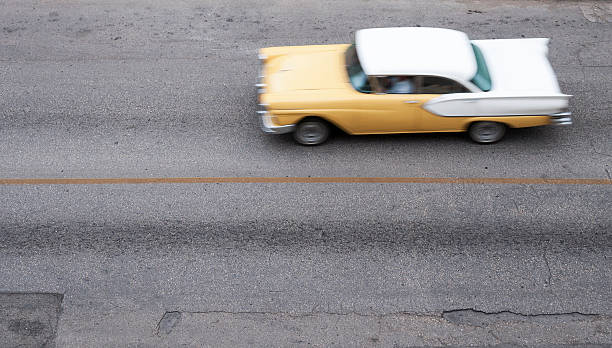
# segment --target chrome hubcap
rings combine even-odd
[[[322,126],[316,123],[307,123],[302,126],[299,131],[300,133],[300,138],[306,143],[312,144],[320,141],[323,137],[325,132]]]
[[[497,135],[498,131],[497,131],[496,127],[490,126],[484,126],[479,129],[478,136],[484,141],[489,141],[494,140]]]
[[[503,125],[487,122],[486,124],[485,122],[474,125],[472,131],[471,129],[471,134],[474,139],[475,140],[482,143],[489,143],[497,141],[503,136],[504,130]]]

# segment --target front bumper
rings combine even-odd
[[[260,117],[261,121],[261,126],[262,130],[266,133],[273,134],[283,134],[293,132],[295,128],[295,124],[288,125],[284,125],[280,126],[276,125],[272,122],[272,117],[267,111],[263,110],[256,111]]]
[[[572,112],[561,112],[549,115],[550,117],[550,125],[571,125],[573,122],[571,116]]]
[[[272,115],[268,112],[267,108],[267,104],[261,103],[261,94],[265,93],[266,88],[266,84],[264,82],[263,64],[262,64],[261,71],[259,75],[259,82],[254,86],[257,88],[258,98],[258,107],[257,114],[261,121],[261,126],[262,130],[266,133],[273,134],[283,134],[293,132],[295,128],[295,124],[288,125],[284,125],[280,126],[273,123],[272,119]],[[259,58],[262,63],[266,59],[266,58],[260,55]]]

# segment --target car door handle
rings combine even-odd
[[[413,100],[408,100],[404,101],[404,103],[409,104],[415,104],[419,103],[419,101]]]

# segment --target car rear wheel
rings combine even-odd
[[[506,126],[504,124],[496,122],[483,121],[481,122],[476,122],[471,125],[469,129],[469,134],[472,140],[478,143],[484,144],[497,142],[502,139],[504,135],[506,130]]]
[[[330,130],[328,124],[321,120],[311,119],[302,122],[297,125],[296,129],[293,134],[295,140],[299,143],[303,145],[317,145],[321,144],[326,141],[329,136]]]

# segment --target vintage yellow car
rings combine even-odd
[[[468,132],[471,138],[478,143],[492,143],[502,139],[507,128],[533,127],[552,124],[565,125],[572,123],[571,114],[567,109],[570,95],[562,94],[548,57],[548,39],[537,38],[523,39],[470,40],[465,33],[449,29],[416,27],[363,29],[356,32],[354,44],[271,47],[260,49],[259,58],[262,64],[260,80],[257,84],[259,103],[258,113],[264,132],[279,134],[292,132],[297,143],[315,146],[327,140],[332,125],[350,134],[420,133],[429,132]]]

